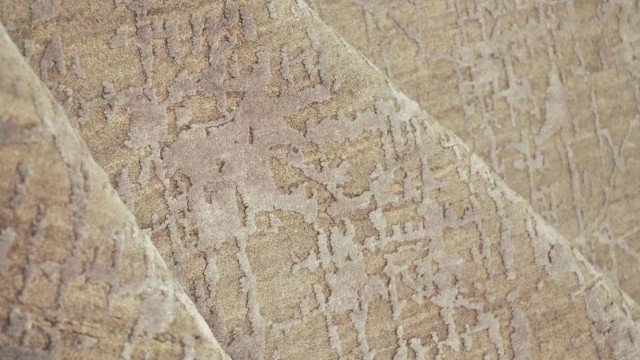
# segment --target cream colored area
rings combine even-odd
[[[49,2],[53,10],[34,13],[33,6],[18,0],[3,0],[1,18],[33,67],[61,104],[88,148],[152,242],[225,351],[234,359],[415,359],[438,358],[535,359],[575,358],[636,359],[640,354],[637,304],[592,265],[579,251],[543,219],[452,132],[445,129],[388,79],[301,1],[150,1],[134,0]]]
[[[0,249],[0,359],[138,359],[142,358],[227,359],[196,307],[174,281],[156,249],[112,188],[105,173],[91,158],[88,150],[71,127],[63,111],[22,58],[4,28],[0,26],[0,145]]]
[[[371,1],[349,0],[310,0],[322,19],[380,68],[402,91],[415,100],[445,127],[455,133],[540,214],[600,269],[636,300],[640,299],[640,82],[640,9],[637,1],[625,0],[536,1],[532,0],[487,1],[483,0],[385,0]]]

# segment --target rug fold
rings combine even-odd
[[[156,249],[112,188],[105,173],[92,159],[87,148],[72,128],[63,111],[23,59],[0,24],[0,170],[0,195],[0,316],[3,320],[0,335],[0,359],[133,359],[145,357],[197,359],[228,359],[190,299],[173,279]]]
[[[32,7],[21,1],[3,0],[13,12],[1,14],[13,38],[60,104],[92,155],[157,250],[222,347],[233,359],[432,358],[638,358],[640,351],[637,304],[586,260],[576,245],[570,243],[490,169],[456,134],[445,129],[405,94],[301,1],[179,1],[49,2],[50,7]],[[164,323],[153,318],[144,332],[149,342],[158,337],[151,331]]]

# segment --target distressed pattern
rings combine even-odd
[[[635,359],[640,353],[636,305],[539,216],[452,133],[444,129],[329,28],[301,1],[166,1],[62,2],[49,20],[36,26],[32,9],[20,1],[3,0],[12,13],[1,15],[36,72],[55,94],[92,153],[152,241],[227,353],[237,359],[358,358],[599,358]]]
[[[361,1],[357,0],[310,1],[323,19],[377,65],[395,84],[458,136],[519,194],[529,201],[538,213],[581,250],[596,266],[636,300],[640,300],[640,159],[638,155],[640,139],[640,11],[637,0],[542,1],[534,0],[442,0],[438,1],[406,0]]]
[[[77,359],[100,358],[139,359],[144,358],[227,359],[195,306],[174,281],[148,236],[138,228],[133,218],[110,185],[107,176],[91,158],[87,149],[69,125],[64,113],[29,67],[0,24],[0,101],[3,105],[0,109],[0,230],[0,352],[0,359]]]

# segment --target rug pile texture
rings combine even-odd
[[[0,359],[499,359],[640,359],[640,29],[640,2],[627,0],[0,0]]]

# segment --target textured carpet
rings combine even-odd
[[[113,359],[233,358],[238,359],[476,359],[637,359],[640,355],[640,329],[637,320],[639,226],[640,56],[640,17],[637,2],[631,1],[312,1],[310,7],[302,1],[0,0],[0,19],[3,24],[0,51],[0,358]]]

